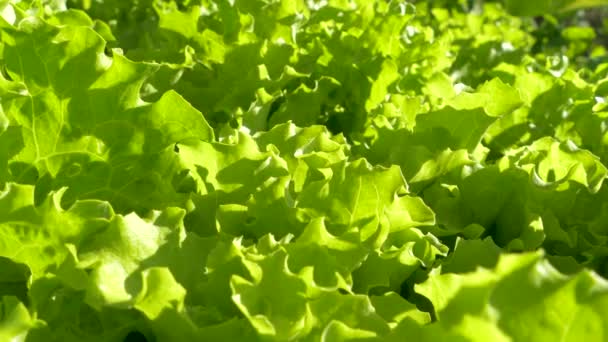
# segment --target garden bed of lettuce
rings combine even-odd
[[[606,341],[608,332],[608,110],[608,10],[578,8],[606,1],[512,1],[290,0],[4,0],[0,2],[0,341],[20,342],[119,341],[541,341]]]

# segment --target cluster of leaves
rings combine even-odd
[[[603,1],[490,1],[248,0],[37,0],[3,0],[0,9],[0,341],[398,341],[604,341],[608,335],[608,210],[608,62],[597,31],[559,13]],[[517,15],[537,15],[539,10],[556,12],[540,21]]]

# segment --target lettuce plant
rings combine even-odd
[[[209,0],[0,0],[0,341],[407,341],[605,341],[608,337],[608,135],[608,59],[604,42],[608,28],[590,24],[570,10],[606,4],[600,1]]]

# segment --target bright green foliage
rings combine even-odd
[[[608,339],[608,139],[608,57],[604,46],[607,29],[582,25],[573,10],[607,3],[603,1],[546,1],[196,0],[4,0],[0,2],[0,341],[327,341],[603,341]]]
[[[550,13],[569,11],[587,7],[602,6],[608,5],[608,1],[604,0],[542,0],[533,2],[518,0],[505,0],[507,10],[508,10],[515,15],[540,15]]]
[[[439,269],[432,272],[426,282],[417,286],[417,290],[432,301],[440,323],[422,333],[431,335],[436,332],[464,331],[471,334],[469,325],[471,320],[499,328],[498,335],[503,340],[521,341],[550,340],[575,341],[581,337],[599,341],[605,339],[608,325],[605,319],[608,296],[608,284],[595,273],[584,271],[573,277],[566,277],[555,270],[548,261],[542,259],[538,252],[519,255],[503,255],[492,269],[480,268],[473,272],[461,273],[456,269],[449,273],[440,274]],[[475,341],[482,336],[474,336]]]

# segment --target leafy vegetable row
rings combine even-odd
[[[121,341],[143,336],[149,341],[403,341],[479,341],[603,341],[608,330],[608,247],[607,131],[608,64],[593,27],[566,27],[547,15],[542,23],[509,15],[500,3],[488,2],[480,8],[468,8],[466,2],[333,0],[322,1],[258,0],[151,1],[0,1],[0,341]],[[507,1],[507,9],[533,15],[541,7],[522,9],[527,2]],[[570,7],[568,1],[551,10]]]

